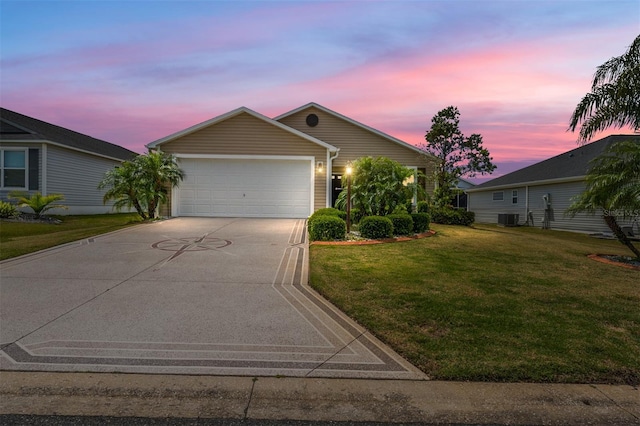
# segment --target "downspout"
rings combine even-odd
[[[525,186],[525,201],[526,221],[526,225],[529,226],[533,226],[533,224],[529,224],[530,219],[529,204],[529,185]]]
[[[331,207],[331,200],[333,191],[332,184],[332,180],[333,160],[338,158],[339,154],[340,148],[338,148],[334,155],[330,157],[330,152],[331,151],[327,150],[327,170],[326,193],[326,207]]]
[[[47,160],[48,153],[47,148],[47,144],[43,143],[41,147],[42,148],[41,155],[41,169],[40,167],[41,179],[40,186],[41,194],[44,196],[48,195],[48,184],[47,175],[48,173],[47,168],[48,158]]]

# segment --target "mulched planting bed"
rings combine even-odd
[[[435,231],[428,231],[428,232],[412,235],[414,236],[401,236],[393,238],[384,239],[378,240],[366,240],[368,239],[358,240],[334,241],[314,241],[309,244],[314,245],[364,245],[379,244],[399,242],[410,241],[418,239],[425,238],[429,237],[435,234]]]

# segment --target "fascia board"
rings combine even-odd
[[[586,176],[572,176],[574,177],[559,178],[543,180],[532,181],[522,182],[516,182],[508,184],[499,185],[480,188],[473,188],[464,190],[465,193],[471,193],[487,191],[491,191],[512,188],[516,187],[531,186],[539,186],[543,185],[576,182],[582,181],[586,179]]]
[[[246,113],[265,122],[309,141],[333,152],[337,151],[338,148],[318,139],[290,127],[269,118],[261,114],[246,107],[241,107],[198,124],[150,143],[145,146],[149,149],[155,148],[159,145],[176,139],[207,127],[221,122],[243,113]]]
[[[66,149],[84,153],[92,155],[98,157],[104,158],[121,162],[127,161],[127,160],[98,153],[91,151],[78,148],[56,142],[45,139],[33,140],[20,140],[2,139],[0,142],[10,143],[25,144],[45,144],[52,145]]]

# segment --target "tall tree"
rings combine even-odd
[[[579,212],[585,212],[594,213],[601,210],[604,221],[620,242],[629,248],[639,260],[640,252],[623,232],[617,221],[618,217],[627,218],[640,216],[640,143],[629,141],[624,141],[610,145],[604,153],[594,159],[587,175],[585,191],[573,199],[571,206],[567,209],[567,214],[572,217]]]
[[[580,125],[579,140],[587,143],[595,134],[612,126],[619,128],[628,126],[637,131],[640,127],[640,34],[623,55],[612,58],[597,68],[592,82],[591,91],[584,96],[577,106],[570,119],[569,130],[574,131]]]
[[[175,156],[158,151],[154,151],[144,155],[139,155],[130,161],[126,161],[115,168],[107,172],[98,186],[99,189],[107,189],[103,198],[105,203],[110,200],[114,200],[114,209],[119,210],[133,207],[143,220],[155,218],[157,209],[160,203],[166,202],[169,188],[177,186],[184,177],[184,172],[179,168]]]
[[[491,173],[496,167],[492,162],[492,158],[488,150],[482,146],[483,141],[481,134],[473,134],[466,138],[459,128],[459,119],[460,113],[457,107],[449,106],[436,114],[431,121],[432,125],[425,135],[426,143],[418,146],[423,150],[431,154],[440,160],[435,172],[436,189],[434,193],[434,204],[441,206],[448,206],[455,194],[454,186],[461,176],[473,177],[479,174]]]
[[[579,140],[586,143],[598,132],[612,126],[619,128],[629,126],[636,131],[640,129],[640,34],[622,56],[612,58],[597,68],[592,84],[591,92],[584,96],[576,108],[570,120],[569,130],[574,131],[581,122]],[[586,190],[575,199],[567,212],[570,216],[581,211],[594,212],[598,209],[602,209],[604,221],[621,243],[625,245],[640,259],[640,253],[622,231],[617,221],[621,217],[637,216],[640,209],[640,144],[631,142],[620,142],[610,147],[600,156],[595,159],[588,173]]]

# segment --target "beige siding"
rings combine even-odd
[[[433,171],[433,161],[428,161],[426,157],[415,151],[333,115],[314,107],[310,107],[291,115],[278,120],[286,125],[308,134],[334,146],[340,148],[339,156],[333,163],[335,171],[342,171],[347,162],[365,156],[377,157],[384,156],[392,159],[404,165],[417,167],[430,176]],[[318,126],[311,127],[306,124],[306,117],[312,113],[317,115],[319,119]],[[428,184],[427,191],[432,192],[432,184]]]
[[[327,151],[324,147],[263,121],[248,114],[244,113],[168,142],[159,146],[162,151],[175,154],[245,155],[313,156],[316,161],[326,162]],[[326,172],[316,173],[314,180],[314,209],[326,207]],[[163,207],[163,212],[168,211]]]

